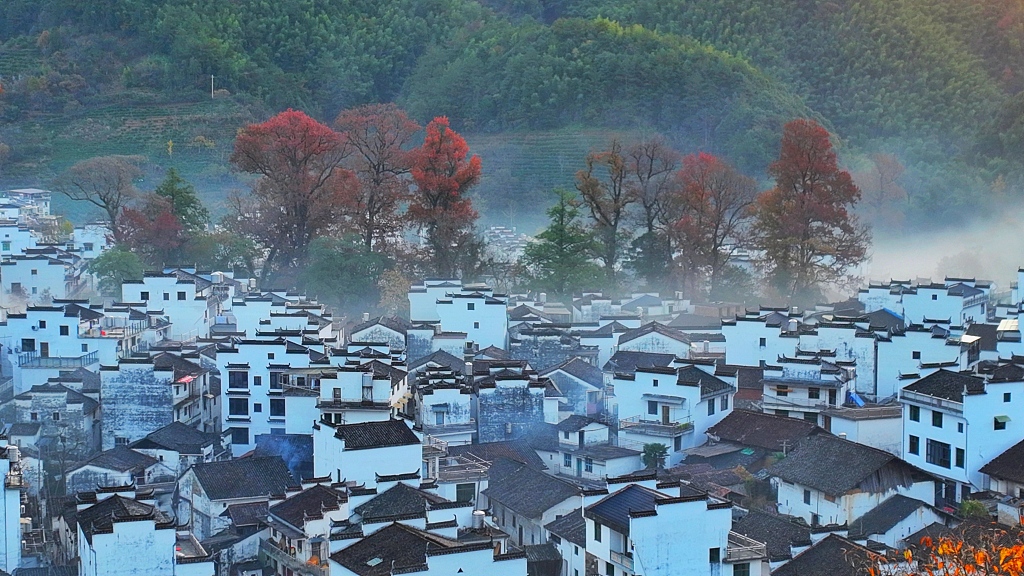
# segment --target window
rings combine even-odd
[[[475,303],[467,303],[467,310],[475,310]]]
[[[229,398],[229,416],[246,416],[249,414],[248,399],[244,398]]]
[[[615,570],[614,565],[610,562],[606,562],[605,565],[605,575],[608,576],[615,576]]]
[[[787,397],[789,391],[788,386],[784,385],[778,385],[776,391],[777,397]]]
[[[728,395],[721,397],[720,404],[720,408],[723,412],[729,408],[729,399]]]
[[[271,398],[270,401],[270,416],[275,417],[284,417],[286,413],[285,406],[285,400],[280,398]]]
[[[708,406],[707,413],[709,416],[715,414],[715,402],[713,398],[712,398],[710,399],[709,399],[707,404]]]
[[[286,429],[284,428],[270,428],[270,434],[273,435],[282,435],[286,434]]]
[[[254,403],[253,406],[253,412],[256,413],[262,413],[262,404],[260,403]]]
[[[964,468],[965,464],[965,450],[961,448],[957,448],[955,452],[955,466],[959,468]]]
[[[475,496],[475,483],[462,483],[456,485],[456,502],[471,502]]]
[[[260,376],[254,376],[253,379],[253,385],[256,386],[261,386],[262,384],[262,377]]]
[[[790,414],[789,410],[779,409],[778,408],[775,412],[776,415],[788,417]]]
[[[721,552],[720,548],[717,547],[709,549],[709,563],[721,563]]]
[[[169,301],[169,293],[165,292],[163,294],[163,300],[165,301]]]
[[[808,390],[808,399],[820,399],[820,388],[810,387]]]
[[[182,301],[186,300],[186,292],[182,291],[178,291],[177,294],[177,300]]]
[[[38,287],[34,286],[31,288],[31,293],[33,294],[37,294]]]
[[[474,329],[479,329],[480,327],[480,323],[475,321],[473,325]]]
[[[129,440],[127,437],[123,437],[115,436],[115,446],[126,446],[129,444]]]
[[[601,542],[601,538],[602,528],[601,524],[597,522],[594,522],[594,532],[593,537],[596,542]]]
[[[81,351],[84,352],[88,352],[88,344],[82,344],[81,347]]]
[[[281,372],[270,372],[269,377],[269,388],[273,390],[279,390],[282,388],[281,383]]]
[[[231,443],[241,445],[249,444],[249,432],[248,428],[231,428]]]
[[[994,430],[1006,430],[1006,424],[1009,420],[1009,416],[996,416],[993,421],[994,425]]]
[[[947,469],[951,467],[951,448],[950,444],[939,442],[928,438],[926,446],[926,461],[930,464],[942,467]]]
[[[818,414],[814,412],[803,412],[803,419],[806,421],[817,423],[818,419]]]
[[[653,387],[658,387],[659,385],[659,380],[657,379],[653,379]]]
[[[919,351],[913,351],[912,354],[912,359],[916,360],[920,360],[921,358],[921,352]]]
[[[28,338],[23,338],[21,341],[21,352],[35,352],[35,340]]]
[[[648,415],[658,415],[658,403],[655,401],[648,401]]]
[[[150,293],[147,291],[144,291],[140,292],[140,300],[144,301],[148,301],[150,298]]]
[[[1007,392],[1003,394],[1003,402],[1006,403],[1011,402],[1011,393]]]
[[[805,489],[803,492],[803,501],[804,503],[809,505],[811,502],[811,494],[810,490]]]
[[[230,388],[239,388],[244,389],[248,388],[248,373],[244,371],[229,371],[228,386]]]
[[[38,421],[38,413],[36,412],[32,412],[31,411],[30,416],[31,421]]]
[[[761,348],[765,348],[766,346],[766,338],[759,338],[759,347]]]
[[[434,413],[435,417],[435,425],[439,426],[443,426],[444,424],[444,417],[445,413],[442,411],[438,411]]]
[[[69,326],[63,325],[62,324],[59,328],[59,334],[62,336],[68,336],[69,334]]]
[[[909,435],[908,449],[909,453],[916,455],[920,454],[919,453],[919,436]]]
[[[937,294],[932,294],[931,297],[932,300],[935,301],[937,300]]]
[[[943,415],[941,412],[933,410],[931,413],[932,417],[932,426],[941,428],[943,425]]]
[[[2,250],[5,251],[10,251],[11,249],[11,242],[9,241],[3,241],[2,244]]]
[[[909,418],[911,421],[918,422],[920,421],[920,407],[912,405],[909,408]]]
[[[746,563],[742,564],[735,564],[733,567],[733,576],[750,576],[750,565]]]
[[[584,470],[589,473],[593,473],[593,459],[589,457],[587,457],[584,461]]]
[[[571,468],[572,464],[572,458],[571,454],[567,453],[566,452],[563,456],[563,466],[567,468]]]
[[[60,413],[58,412],[53,412],[52,417],[53,421],[60,421]]]
[[[45,329],[47,325],[45,320],[39,320],[39,328],[41,329]]]
[[[82,248],[86,251],[93,251],[94,249],[94,244],[92,243],[84,243]]]
[[[963,433],[964,431],[964,423],[962,422],[958,422],[957,425],[957,429],[958,433]]]
[[[34,276],[38,275],[38,270],[36,269],[31,269],[31,275]]]

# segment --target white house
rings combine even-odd
[[[217,433],[203,432],[179,422],[175,421],[130,444],[133,450],[153,457],[166,465],[177,478],[194,464],[202,462],[213,462],[230,458],[230,450],[225,437]]]
[[[601,480],[611,477],[620,477],[635,471],[643,467],[640,450],[613,444],[608,425],[583,416],[573,415],[556,424],[556,432],[558,436],[556,460],[548,464],[549,472],[591,480]]]
[[[805,419],[817,423],[822,410],[844,404],[846,394],[852,387],[852,376],[855,366],[819,356],[809,357],[779,357],[776,365],[764,367],[762,409],[781,415]]]
[[[886,500],[870,511],[854,520],[849,526],[848,537],[852,540],[865,542],[869,540],[883,543],[893,548],[899,548],[907,537],[935,523],[945,524],[949,516],[925,502],[902,495],[894,495]],[[908,544],[917,544],[915,541]]]
[[[260,540],[260,556],[269,560],[271,565],[276,567],[275,573],[305,576],[323,576],[328,565],[331,541],[332,525],[348,521],[349,516],[348,495],[323,484],[312,484],[307,486],[300,492],[270,506],[268,520],[270,527],[270,537]]]
[[[864,515],[892,496],[899,494],[930,504],[935,502],[935,482],[933,478],[889,453],[829,435],[821,434],[805,438],[796,449],[768,470],[776,490],[779,513],[800,517],[813,526],[847,523]]]
[[[501,459],[491,465],[489,472],[489,485],[481,494],[486,497],[487,505],[496,521],[497,527],[511,535],[512,542],[520,546],[544,543],[548,541],[548,533],[545,527],[560,516],[567,514],[583,506],[582,493],[577,486],[522,463],[508,459]]]
[[[102,447],[105,451],[117,445],[127,445],[171,423],[174,419],[173,369],[169,366],[157,367],[152,358],[143,357],[121,358],[116,365],[104,366],[100,368],[101,385]]]
[[[356,486],[364,485],[371,488],[377,485],[378,477],[399,476],[422,473],[423,446],[420,439],[403,420],[392,419],[383,421],[374,421],[351,424],[338,424],[322,420],[313,425],[314,455],[314,476],[319,477],[331,476],[334,480],[351,482]]]
[[[174,470],[164,463],[150,456],[123,446],[116,446],[70,468],[66,474],[66,487],[69,494],[92,491],[106,487],[117,487],[152,484],[175,481],[177,477]]]

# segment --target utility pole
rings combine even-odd
[[[215,76],[211,74],[211,99],[214,99],[214,80]]]

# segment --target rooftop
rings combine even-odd
[[[365,523],[373,522],[400,516],[418,515],[420,517],[426,517],[427,508],[429,503],[445,503],[449,501],[435,494],[399,482],[399,483],[354,509],[353,512],[360,515]]]
[[[1008,449],[980,468],[980,472],[996,478],[1002,479],[1024,484],[1024,440],[1008,448]]]
[[[890,453],[826,434],[818,434],[802,440],[794,451],[771,467],[769,473],[786,481],[821,491],[830,496],[839,497],[856,488],[873,493],[881,492],[899,486],[911,486],[917,470]]]
[[[586,522],[584,518],[582,508],[580,508],[560,517],[544,526],[546,530],[555,535],[581,547],[585,547],[586,543]]]
[[[427,553],[444,551],[475,550],[480,549],[478,545],[460,545],[457,541],[399,523],[392,523],[346,548],[331,555],[330,558],[346,569],[360,576],[388,576],[395,574],[427,570]],[[485,544],[490,550],[490,543]]]
[[[403,420],[392,419],[385,421],[377,421],[353,424],[339,425],[335,428],[335,437],[345,440],[345,450],[357,450],[412,445],[421,444],[420,440]]]
[[[810,548],[800,553],[787,563],[772,572],[772,576],[860,576],[865,573],[861,563],[872,552],[867,548],[835,534],[831,534]]]
[[[800,419],[744,410],[734,410],[708,430],[708,434],[717,437],[719,441],[724,441],[776,451],[795,447],[801,440],[817,434],[828,434],[814,423]]]
[[[269,513],[298,529],[303,529],[306,519],[321,519],[325,511],[339,510],[341,504],[347,501],[346,495],[329,487],[317,484],[300,492],[269,508]]]
[[[898,494],[889,498],[851,523],[849,527],[849,537],[855,539],[868,538],[873,535],[885,534],[920,508],[930,506],[925,502]]]
[[[203,489],[211,500],[266,497],[273,495],[283,495],[287,488],[296,484],[283,460],[277,456],[268,457],[250,457],[231,460],[194,464],[192,469]]]
[[[540,518],[545,511],[566,500],[580,495],[579,487],[513,460],[500,459],[491,466],[489,487],[482,492],[491,500],[519,513],[528,518]]]
[[[902,390],[962,403],[964,394],[979,394],[984,393],[985,388],[983,379],[977,377],[941,369],[904,387]]]

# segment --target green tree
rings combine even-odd
[[[641,456],[643,464],[649,468],[653,468],[663,466],[668,455],[668,448],[665,444],[657,443],[644,443]]]
[[[550,226],[537,236],[537,240],[526,247],[523,260],[530,278],[530,285],[534,290],[549,292],[560,297],[570,295],[577,289],[593,287],[601,278],[601,269],[591,260],[597,248],[594,236],[580,221],[580,209],[581,203],[575,195],[565,190],[557,189],[558,202],[546,212],[550,218]]]
[[[374,306],[380,299],[378,281],[391,264],[383,254],[368,250],[357,234],[343,238],[319,238],[312,241],[309,247],[308,265],[299,275],[299,283],[308,293],[345,310],[353,310],[358,307]]]
[[[169,168],[164,180],[154,191],[156,195],[168,199],[172,206],[172,212],[182,225],[185,231],[192,232],[204,230],[210,218],[208,210],[204,207],[193,186],[181,177],[175,168]]]
[[[135,253],[119,248],[113,248],[105,251],[89,264],[89,270],[98,281],[98,288],[103,295],[121,297],[121,287],[123,282],[129,280],[141,280],[144,272],[142,261]]]

